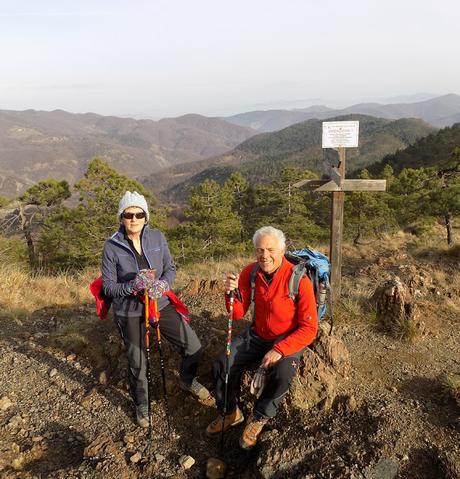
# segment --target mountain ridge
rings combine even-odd
[[[221,183],[235,171],[241,171],[251,183],[269,181],[278,175],[285,166],[295,166],[311,170],[320,175],[324,172],[322,165],[324,158],[336,162],[337,153],[333,150],[323,150],[321,146],[322,120],[311,119],[291,126],[276,132],[255,135],[223,155],[193,163],[177,165],[154,176],[145,177],[143,182],[149,187],[163,193],[168,200],[183,201],[192,187],[207,179],[213,179]],[[347,115],[328,119],[332,121],[351,120],[360,120],[360,147],[347,150],[347,170],[349,171],[375,163],[387,155],[404,148],[413,143],[418,139],[436,131],[433,127],[418,119],[406,119],[390,120],[362,115]]]
[[[220,154],[231,149],[255,133],[249,128],[231,124],[221,119],[194,114],[156,121],[104,116],[93,113],[70,113],[63,110],[44,111],[30,110],[20,111],[0,110],[0,174],[1,178],[0,195],[15,196],[23,191],[30,184],[51,177],[68,181],[72,184],[82,176],[89,161],[96,156],[101,157],[122,173],[132,176],[151,174],[174,164],[197,160]]]
[[[417,102],[392,103],[384,104],[373,102],[363,102],[341,109],[330,109],[324,105],[317,105],[303,109],[285,110],[280,109],[272,110],[258,110],[225,117],[227,121],[243,126],[249,126],[260,132],[269,132],[279,130],[295,123],[315,118],[324,120],[328,117],[350,114],[364,114],[381,118],[394,119],[412,117],[419,118],[438,128],[449,126],[457,122],[460,114],[460,95],[450,93],[444,95]],[[326,109],[321,112],[321,108]]]

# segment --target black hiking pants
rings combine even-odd
[[[239,397],[242,375],[246,366],[253,365],[258,366],[266,353],[272,349],[273,345],[282,340],[284,336],[272,341],[267,341],[257,336],[250,328],[233,339],[231,346],[231,350],[229,358],[229,373],[227,407],[227,415],[236,409]],[[279,405],[286,394],[296,373],[299,362],[304,350],[292,355],[281,358],[267,373],[265,386],[261,395],[257,400],[254,407],[254,415],[258,418],[271,418],[275,416]],[[225,382],[226,368],[226,356],[224,351],[216,360],[213,365],[213,372],[216,390],[216,401],[218,410],[222,415],[224,408]]]
[[[128,368],[128,379],[132,396],[136,406],[148,404],[148,383],[146,373],[145,325],[144,317],[125,317],[115,316],[115,320],[127,350]],[[202,351],[201,344],[196,334],[189,325],[176,311],[172,305],[169,304],[160,311],[160,317],[159,321],[161,336],[170,342],[178,351],[182,357],[182,362],[180,368],[180,380],[189,386],[192,382],[196,375],[199,361]],[[150,346],[151,352],[157,346],[155,328],[151,325],[151,333]]]

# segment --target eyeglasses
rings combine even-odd
[[[146,213],[142,211],[142,212],[133,213],[131,212],[124,212],[122,213],[122,217],[125,219],[131,220],[132,219],[135,217],[137,219],[142,219],[146,217]]]

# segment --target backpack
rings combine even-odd
[[[305,273],[312,282],[317,305],[318,320],[321,320],[325,315],[329,302],[330,308],[330,320],[331,324],[330,335],[333,326],[332,303],[332,299],[330,282],[331,266],[329,259],[324,254],[306,247],[300,250],[285,253],[285,258],[294,265],[288,286],[289,295],[293,302],[297,300],[300,280]],[[250,274],[251,297],[250,301],[253,305],[254,297],[256,275],[260,265],[256,264]]]

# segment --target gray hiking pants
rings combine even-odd
[[[285,336],[272,341],[263,340],[249,329],[239,335],[232,341],[229,359],[229,374],[227,404],[227,414],[235,410],[240,392],[240,385],[245,366],[253,365],[258,366],[264,356],[273,346]],[[281,358],[267,373],[265,386],[261,395],[254,404],[254,413],[257,418],[271,418],[275,416],[279,405],[285,396],[296,373],[299,362],[304,350],[297,353]],[[226,361],[226,356],[224,351],[216,360],[213,365],[213,372],[216,389],[216,401],[219,412],[223,413],[224,408]]]
[[[144,317],[125,317],[115,316],[115,320],[127,350],[128,368],[128,378],[131,394],[136,405],[146,405],[148,401],[148,384],[146,372],[145,328]],[[169,341],[178,351],[182,357],[182,362],[180,368],[180,378],[186,385],[190,385],[196,375],[199,361],[202,351],[201,344],[196,334],[189,325],[176,311],[173,306],[169,304],[160,311],[160,325],[161,337]],[[150,345],[151,355],[157,344],[155,327],[151,326],[151,336]]]

